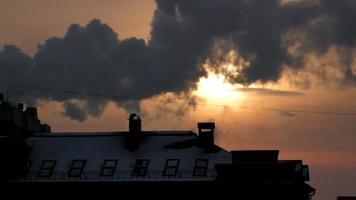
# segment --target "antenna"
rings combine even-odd
[[[6,101],[9,102],[9,92],[10,91],[6,90]]]

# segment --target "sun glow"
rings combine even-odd
[[[210,103],[225,105],[232,103],[235,103],[243,98],[244,94],[238,91],[238,88],[241,88],[241,86],[232,84],[227,82],[226,81],[224,76],[220,74],[216,74],[212,72],[209,72],[207,77],[204,77],[199,80],[197,89],[194,94],[202,98],[206,99],[207,102]]]

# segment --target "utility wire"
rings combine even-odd
[[[47,92],[54,93],[60,93],[77,95],[82,96],[86,96],[101,97],[117,99],[133,99],[125,96],[111,95],[106,94],[92,93],[80,92],[72,90],[61,90],[53,89],[38,87],[33,87],[21,85],[13,84],[3,84],[1,83],[0,85],[7,87],[17,88],[34,90]]]
[[[315,111],[309,110],[296,110],[292,109],[270,108],[261,108],[253,107],[237,106],[233,106],[214,104],[197,103],[196,105],[204,106],[217,107],[227,107],[245,110],[258,110],[262,111],[281,112],[298,113],[307,114],[330,115],[341,116],[345,116],[356,117],[356,113],[340,112]],[[81,96],[90,96],[94,97],[114,99],[121,100],[133,100],[134,98],[126,96],[113,95],[107,94],[80,92],[72,90],[63,90],[38,87],[33,87],[15,84],[8,84],[0,83],[1,86],[12,88],[17,88],[33,90],[46,92],[51,93],[59,93],[76,95]],[[145,101],[164,103],[187,103],[186,101],[170,100],[161,100],[145,99]]]

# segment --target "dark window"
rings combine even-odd
[[[70,169],[68,173],[68,177],[80,177],[82,174],[86,164],[86,160],[76,160],[72,161],[72,164]]]
[[[112,177],[114,174],[117,164],[117,160],[105,160],[103,166],[103,168],[102,168],[100,176],[108,177]]]
[[[305,181],[310,181],[309,170],[307,165],[303,165],[302,168],[302,172],[304,180]]]
[[[168,159],[166,162],[166,164],[164,172],[164,176],[176,176],[179,164],[179,159]]]
[[[208,162],[208,160],[206,159],[197,159],[195,162],[195,164],[193,174],[195,176],[207,176]]]
[[[133,172],[133,176],[145,176],[147,172],[147,169],[149,164],[149,160],[145,159],[143,160],[136,160],[136,161]]]
[[[308,168],[304,167],[302,173],[303,173],[303,177],[307,177],[309,175]]]
[[[295,164],[295,167],[294,172],[301,172],[302,170],[302,164],[303,163],[299,162]]]
[[[43,161],[41,166],[40,171],[38,176],[41,177],[48,177],[52,176],[56,163],[56,161],[54,160],[46,160],[44,161]]]

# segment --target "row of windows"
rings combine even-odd
[[[68,172],[67,176],[72,178],[79,177],[82,175],[86,165],[86,160],[73,160],[70,168]],[[55,160],[44,160],[41,165],[40,170],[38,176],[42,178],[49,177],[53,175],[57,161]],[[106,177],[112,177],[117,167],[118,160],[105,160],[99,176]],[[134,176],[145,176],[150,162],[150,160],[146,159],[139,159],[141,160],[136,160],[134,168],[132,174]],[[196,159],[193,172],[193,176],[206,176],[208,168],[208,159]],[[163,175],[166,176],[176,176],[179,166],[180,159],[167,159]],[[30,160],[28,163],[28,171],[29,171],[32,163]]]

